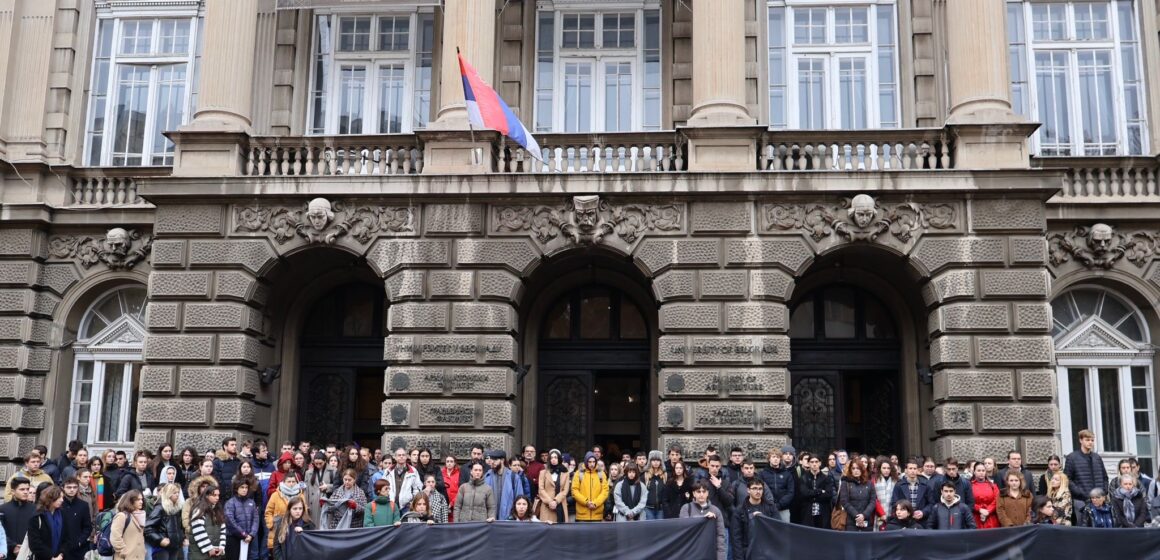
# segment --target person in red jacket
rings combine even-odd
[[[459,490],[461,472],[455,458],[453,455],[448,454],[444,459],[445,466],[439,469],[443,481],[447,496],[448,504],[454,504]],[[454,522],[454,513],[453,508],[449,508],[448,515],[448,522]]]
[[[269,485],[266,492],[267,500],[273,493],[277,492],[278,486],[284,479],[287,473],[294,468],[294,456],[292,452],[287,451],[282,453],[278,460],[275,472],[271,475]],[[301,476],[296,476],[296,480],[302,480]]]
[[[973,512],[977,529],[988,529],[1001,527],[996,511],[999,495],[999,488],[987,474],[986,465],[982,462],[974,464],[973,476],[971,480],[971,490],[974,497]]]

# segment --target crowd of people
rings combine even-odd
[[[396,449],[392,454],[363,447],[284,442],[275,461],[266,441],[223,440],[221,449],[204,452],[162,444],[156,452],[141,450],[132,455],[110,450],[94,456],[76,440],[55,460],[40,445],[27,455],[21,468],[7,480],[0,512],[0,557],[12,560],[23,552],[32,560],[89,560],[96,557],[123,560],[281,560],[289,557],[303,531],[423,524],[508,521],[549,523],[620,522],[693,517],[712,518],[717,528],[718,558],[745,558],[757,516],[814,527],[846,531],[984,529],[1035,524],[1074,525],[1099,528],[1160,527],[1160,490],[1131,457],[1120,461],[1117,475],[1109,480],[1090,431],[1079,432],[1080,447],[1065,458],[1047,457],[1047,470],[1037,477],[1023,466],[1022,454],[1011,450],[1004,465],[990,457],[969,461],[871,456],[837,450],[822,454],[786,447],[770,450],[762,469],[739,448],[729,449],[727,459],[711,445],[694,461],[687,461],[681,447],[610,457],[597,445],[578,459],[554,449],[539,453],[531,444],[514,456],[476,444],[462,463],[451,454],[437,459],[430,449]]]

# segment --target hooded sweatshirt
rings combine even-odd
[[[293,468],[293,454],[289,452],[285,452],[278,458],[276,469],[270,476],[266,492],[267,499],[277,491],[279,485],[283,480],[287,472]]]
[[[949,503],[941,499],[935,504],[929,528],[939,530],[966,529],[975,529],[976,525],[971,509],[961,501],[959,495],[955,494]]]

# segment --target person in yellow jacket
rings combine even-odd
[[[596,467],[597,461],[594,453],[588,452],[585,456],[585,464],[583,469],[577,471],[572,480],[572,495],[576,504],[576,522],[598,522],[603,520],[604,506],[609,493],[608,481],[604,473],[598,471]]]

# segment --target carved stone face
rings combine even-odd
[[[321,231],[325,229],[334,216],[330,202],[323,198],[317,198],[309,201],[306,217],[312,228],[317,231]]]
[[[114,228],[107,231],[105,242],[106,247],[110,252],[122,254],[127,253],[129,246],[129,236],[127,231],[122,228]]]
[[[1113,233],[1111,226],[1101,223],[1097,223],[1091,229],[1089,233],[1089,245],[1096,254],[1103,254],[1110,250],[1112,245]]]
[[[598,220],[598,216],[599,196],[591,195],[593,196],[579,196],[573,197],[574,210],[576,225],[583,230],[590,231],[596,227]]]
[[[876,218],[877,212],[874,199],[870,196],[865,194],[859,194],[852,199],[849,214],[850,217],[859,228],[867,228]]]

